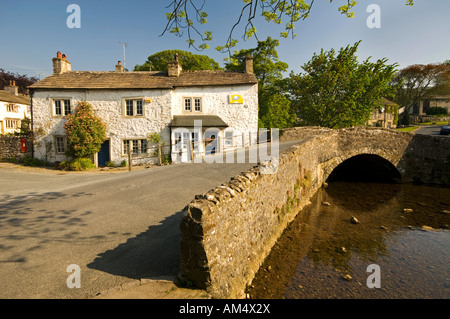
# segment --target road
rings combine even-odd
[[[435,125],[433,126],[425,126],[421,127],[414,132],[414,133],[418,134],[431,135],[439,135],[440,129],[443,126],[439,126]]]
[[[178,164],[119,173],[101,173],[27,172],[16,169],[0,167],[0,298],[90,298],[101,292],[137,279],[148,278],[171,278],[179,273],[179,226],[182,210],[194,197],[230,180],[230,178],[256,165],[256,163],[247,163]],[[66,268],[73,264],[80,266],[81,288],[68,288],[67,281],[70,274]],[[299,142],[280,143],[280,152]]]

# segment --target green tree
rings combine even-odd
[[[67,121],[64,126],[68,141],[68,146],[67,155],[76,158],[85,158],[99,152],[101,145],[106,139],[106,126],[102,120],[94,114],[92,106],[87,102],[80,102],[77,107],[75,115],[67,115]]]
[[[256,37],[257,31],[255,24],[255,19],[259,16],[263,17],[267,22],[279,25],[284,25],[284,31],[280,33],[280,36],[286,38],[290,36],[294,38],[296,35],[294,31],[296,24],[301,20],[307,19],[313,7],[315,0],[242,0],[242,6],[236,21],[231,25],[231,29],[225,44],[216,48],[217,50],[231,53],[231,49],[236,46],[238,42],[233,35],[234,30],[241,24],[245,24],[244,28],[243,37],[245,39]],[[200,27],[207,24],[208,13],[204,8],[207,0],[172,0],[167,7],[171,9],[166,14],[167,22],[162,34],[169,32],[180,37],[187,35],[187,43],[199,51],[210,47],[206,44],[213,39],[212,31],[207,31],[203,32]],[[352,9],[357,5],[357,1],[353,0],[347,0],[346,3],[337,8],[339,12],[350,18],[354,16]],[[406,5],[413,5],[413,0],[405,0]],[[203,42],[199,45],[195,44],[198,38]],[[334,0],[329,0],[330,4]]]
[[[279,44],[279,40],[269,37],[264,41],[259,41],[256,48],[246,49],[237,51],[230,57],[225,59],[225,70],[239,71],[244,69],[244,58],[249,55],[253,56],[253,70],[258,80],[259,127],[267,128],[283,128],[291,126],[292,122],[292,116],[290,108],[290,100],[285,96],[285,92],[283,85],[283,74],[288,68],[288,64],[279,60],[279,57],[276,48]]]
[[[234,71],[243,70],[244,68],[244,60],[247,55],[253,56],[253,70],[258,80],[259,88],[260,90],[277,80],[281,79],[283,74],[288,68],[288,64],[279,60],[279,57],[276,48],[279,44],[279,40],[269,37],[264,41],[259,41],[256,48],[238,50],[230,57],[225,59],[225,69]]]
[[[314,125],[335,128],[356,126],[365,124],[374,108],[380,105],[382,97],[390,98],[396,88],[389,84],[395,72],[396,65],[386,65],[387,59],[380,59],[373,63],[367,59],[360,64],[355,54],[361,41],[342,49],[336,54],[334,49],[327,52],[322,49],[319,55],[315,53],[311,60],[302,67],[304,74],[297,74],[291,73],[289,81],[292,98],[292,105],[303,125]]]
[[[17,73],[13,73],[3,70],[5,69],[0,68],[0,89],[4,89],[4,87],[9,85],[10,81],[15,81],[17,87],[18,85],[19,89],[19,93],[27,93],[27,87],[40,80],[36,77],[31,77],[27,75],[21,75]]]
[[[399,87],[395,97],[397,103],[405,108],[404,114],[409,113],[412,107],[419,104],[419,101],[423,96],[433,94],[449,94],[450,90],[450,64],[445,62],[444,63],[426,64],[427,65],[417,64],[406,67],[397,72],[391,82]]]
[[[269,93],[265,92],[267,93],[263,95],[259,104],[259,127],[264,128],[277,128],[281,129],[285,128],[290,127],[294,124],[293,115],[291,112],[291,103],[289,99],[284,95],[278,92],[273,92]]]
[[[183,70],[219,70],[221,69],[218,63],[214,60],[205,55],[200,55],[185,51],[179,50],[165,50],[156,53],[148,57],[147,61],[145,61],[143,65],[136,65],[133,71],[166,71],[168,67],[168,62],[174,59],[174,55],[178,54],[179,61],[182,66]]]

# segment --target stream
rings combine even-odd
[[[259,270],[247,292],[250,298],[293,299],[338,299],[353,298],[358,299],[371,298],[408,299],[419,298],[450,299],[450,188],[407,184],[348,182],[330,182],[326,188],[321,188],[311,200],[311,204],[302,210],[284,232]]]

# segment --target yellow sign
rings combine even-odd
[[[234,95],[230,95],[229,98],[229,103],[232,104],[241,104],[243,103],[243,99],[241,95],[237,95],[238,94]]]
[[[151,103],[152,101],[152,99],[145,99],[144,102],[147,103]]]

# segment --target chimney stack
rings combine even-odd
[[[62,56],[60,51],[57,52],[57,57],[56,57],[52,59],[53,63],[53,73],[56,74],[61,74],[66,72],[71,71],[71,63],[66,59],[67,57],[64,53]]]
[[[10,80],[9,86],[5,86],[4,89],[4,90],[17,96],[18,96],[18,86],[16,86],[15,80],[13,81]]]
[[[118,61],[118,64],[114,67],[116,68],[116,72],[124,72],[124,68],[122,64],[121,65],[121,61]]]
[[[244,69],[245,73],[249,74],[253,74],[253,56],[249,55],[247,55],[244,60]]]
[[[179,77],[182,71],[182,67],[178,60],[178,54],[175,54],[174,56],[174,60],[168,62],[168,76],[171,77]]]

